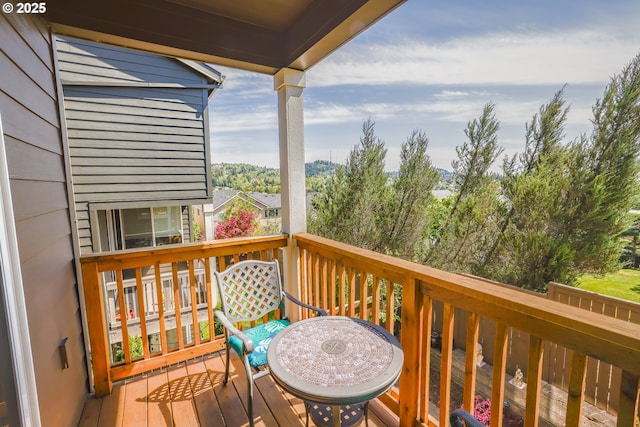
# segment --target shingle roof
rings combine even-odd
[[[263,205],[265,209],[278,209],[282,207],[282,203],[281,194],[271,194],[256,192],[249,192],[243,193],[242,191],[233,189],[221,189],[213,192],[213,210],[215,210],[226,203],[239,194],[244,194],[250,198]],[[309,210],[312,199],[319,193],[306,193],[306,209]]]
[[[250,197],[263,204],[268,209],[281,208],[282,204],[281,199],[281,194],[271,194],[256,192],[247,192],[246,194]]]
[[[230,189],[219,189],[221,190],[214,191],[212,197],[212,201],[214,211],[215,210],[226,203],[241,192],[240,190]]]

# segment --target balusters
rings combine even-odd
[[[142,279],[142,272],[139,266],[136,270],[136,286],[138,307],[138,315],[140,323],[140,332],[142,341],[143,349],[143,358],[149,358],[149,343],[147,331],[146,319],[146,315],[144,295],[144,291]]]
[[[504,395],[504,388],[506,372],[505,368],[507,355],[508,335],[509,329],[508,325],[502,322],[496,322],[496,335],[494,347],[493,373],[492,378],[492,391],[491,400],[496,403],[492,405],[491,416],[491,424],[496,426],[502,423]]]
[[[527,381],[526,406],[524,425],[534,427],[538,426],[540,399],[540,392],[542,381],[543,360],[544,350],[544,343],[540,338],[530,335]]]

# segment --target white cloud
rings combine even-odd
[[[346,46],[308,72],[308,85],[318,86],[351,85],[372,85],[400,83],[422,85],[507,85],[588,84],[607,82],[610,76],[619,71],[637,52],[640,45],[640,33],[632,32],[623,37],[596,30],[568,30],[563,32],[539,33],[498,33],[454,38],[444,42],[432,43],[422,40],[409,40],[394,44],[369,44],[355,43]]]
[[[379,122],[395,120],[406,121],[425,121],[429,120],[465,124],[469,121],[480,116],[485,105],[490,99],[483,96],[464,99],[441,100],[437,99],[410,103],[400,100],[396,103],[374,103],[354,105],[320,104],[305,109],[305,125],[321,125],[354,122],[360,122],[369,118]],[[504,124],[524,125],[538,110],[544,99],[529,101],[506,100],[502,99],[496,101],[495,113],[498,120]],[[571,112],[569,118],[574,123],[588,123],[590,109],[579,109]]]
[[[212,66],[225,76],[223,83],[222,89],[214,95],[214,98],[227,97],[230,93],[235,97],[241,97],[247,100],[258,99],[267,96],[274,96],[273,83],[273,77],[266,75],[248,71],[215,65]]]
[[[485,97],[489,96],[489,93],[485,91],[471,91],[449,90],[443,90],[433,95],[435,98],[444,99],[457,99],[465,97],[474,96],[481,96]]]
[[[243,110],[233,109],[218,109],[213,112],[210,117],[210,127],[213,133],[226,133],[245,132],[250,129],[253,131],[257,131],[277,128],[278,122],[276,106],[264,105],[256,105],[251,108]]]
[[[567,30],[543,33],[527,29],[520,33],[496,33],[479,36],[461,36],[441,42],[409,40],[392,44],[366,44],[367,39],[356,39],[307,72],[307,89],[305,93],[305,124],[306,152],[308,160],[323,159],[343,160],[359,137],[362,122],[370,118],[376,122],[376,130],[388,144],[387,169],[397,168],[399,144],[416,128],[423,129],[430,139],[429,154],[436,165],[447,168],[455,155],[454,147],[463,141],[466,123],[479,116],[486,102],[496,103],[496,116],[501,123],[500,140],[507,156],[523,150],[525,123],[567,82],[566,99],[571,106],[567,122],[567,141],[590,129],[591,106],[613,74],[618,72],[640,49],[640,32],[635,30],[623,37],[593,26],[591,30]],[[218,67],[228,76],[223,89],[213,97],[211,118],[212,142],[216,159],[247,161],[259,164],[277,164],[277,104],[271,76]]]

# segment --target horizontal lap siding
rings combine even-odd
[[[87,375],[81,327],[77,285],[74,272],[74,257],[64,159],[50,35],[42,21],[14,14],[0,14],[0,109],[3,125],[20,258],[40,412],[43,426],[77,426],[87,393]],[[59,342],[66,337],[70,368],[62,370],[58,350]]]
[[[169,58],[143,52],[134,51],[72,39],[60,39],[58,43],[58,59],[60,66],[60,77],[64,81],[107,83],[147,82],[152,83],[205,83],[201,76],[183,67],[177,65],[177,62]]]
[[[207,198],[210,186],[206,150],[208,146],[204,118],[208,102],[207,89],[179,87],[136,87],[126,86],[137,83],[201,86],[208,82],[203,77],[173,59],[70,39],[59,39],[57,43],[60,73],[64,86],[65,112],[79,236],[83,252],[89,252],[92,246],[89,210],[91,203],[114,203],[114,207],[126,207],[129,202],[174,200],[201,202]]]

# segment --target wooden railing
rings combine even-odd
[[[398,333],[406,357],[397,392],[382,398],[399,415],[401,426],[425,425],[434,426],[449,426],[448,415],[452,409],[450,399],[453,353],[453,336],[456,307],[467,312],[466,348],[476,348],[480,317],[495,321],[496,333],[493,355],[491,402],[504,402],[509,326],[530,334],[526,372],[526,404],[524,418],[525,426],[538,426],[541,393],[541,378],[545,342],[553,342],[572,350],[565,418],[565,426],[578,426],[581,422],[587,356],[621,368],[623,372],[617,418],[618,427],[633,426],[637,414],[640,389],[640,329],[631,323],[590,312],[477,278],[454,274],[303,233],[294,236],[300,251],[300,296],[305,301],[322,307],[334,314],[344,314],[380,322],[389,330]],[[429,415],[429,393],[433,307],[437,300],[444,305],[440,331],[442,338],[439,392],[439,420]],[[470,350],[465,357],[463,406],[469,410],[474,407],[476,379],[476,354]],[[493,404],[491,415],[491,426],[500,426],[503,414],[502,404]],[[399,316],[400,322],[393,322],[393,316]]]
[[[287,245],[287,235],[232,239],[205,243],[92,255],[80,258],[91,349],[91,357],[96,395],[103,396],[110,393],[114,381],[222,349],[223,339],[215,337],[213,311],[216,299],[211,280],[213,269],[224,270],[228,264],[243,259],[258,259],[269,260],[279,258],[277,249]],[[138,358],[131,354],[130,339],[141,340],[141,354]],[[122,356],[123,361],[116,361],[116,349]],[[155,343],[150,343],[150,337],[155,337]],[[123,278],[130,275],[135,279]]]

